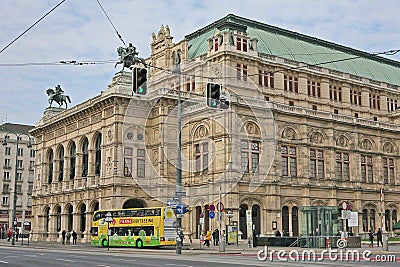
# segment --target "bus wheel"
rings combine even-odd
[[[142,248],[143,246],[143,241],[140,239],[139,238],[136,242],[136,247],[138,248]]]
[[[105,239],[103,239],[101,243],[102,245],[102,247],[107,247],[107,240]]]

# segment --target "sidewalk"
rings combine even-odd
[[[185,242],[182,248],[182,254],[240,254],[248,256],[256,256],[259,250],[264,250],[264,246],[253,247],[249,248],[247,242],[243,241],[233,245],[225,245],[225,252],[220,252],[218,246],[213,246],[211,243],[210,247],[200,246],[199,239],[193,239],[193,243]],[[27,248],[27,247],[43,249],[61,249],[66,250],[89,251],[98,252],[108,248],[94,247],[89,243],[77,243],[77,245],[63,245],[57,242],[44,242],[30,241],[28,246],[27,238],[23,240],[23,246],[21,238],[15,243],[15,247]],[[175,254],[176,249],[173,245],[168,247],[163,247],[156,249],[150,248],[136,249],[138,248],[115,247],[110,247],[110,252],[124,252],[128,253],[141,251],[141,253],[153,253],[155,252],[160,253]],[[362,242],[361,248],[347,248],[350,250],[356,250],[361,251],[370,250],[374,254],[400,253],[400,242],[394,243],[389,243],[389,251],[383,251],[383,248],[375,246],[372,248],[368,248],[368,242]],[[282,250],[288,252],[294,250],[298,251],[313,250],[317,253],[321,252],[325,248],[310,248],[288,247],[275,247],[269,246],[268,249],[278,251]],[[0,247],[12,247],[12,242],[5,239],[0,239]]]

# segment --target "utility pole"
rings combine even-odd
[[[177,59],[175,67],[173,71],[174,73],[178,74],[178,95],[177,128],[178,133],[177,144],[177,152],[176,175],[176,193],[178,200],[177,206],[181,206],[182,202],[181,196],[182,186],[182,181],[181,158],[181,88],[180,90],[181,82],[180,60]],[[181,254],[182,246],[182,242],[181,244],[180,239],[182,228],[182,221],[181,214],[177,214],[177,224],[176,250],[176,254]]]

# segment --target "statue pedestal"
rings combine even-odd
[[[121,71],[117,73],[116,73],[112,79],[112,84],[108,85],[108,89],[106,91],[102,92],[102,95],[106,95],[111,93],[115,93],[128,95],[132,95],[132,73],[130,72]]]
[[[56,107],[50,107],[46,108],[42,117],[38,123],[35,125],[38,126],[42,124],[49,119],[54,116],[57,115],[62,112],[66,110],[67,109]]]

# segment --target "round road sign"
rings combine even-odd
[[[209,218],[213,219],[215,217],[215,213],[212,211],[210,211],[209,214]]]
[[[215,211],[215,207],[212,203],[210,206],[209,204],[209,211],[215,212],[213,211]]]

